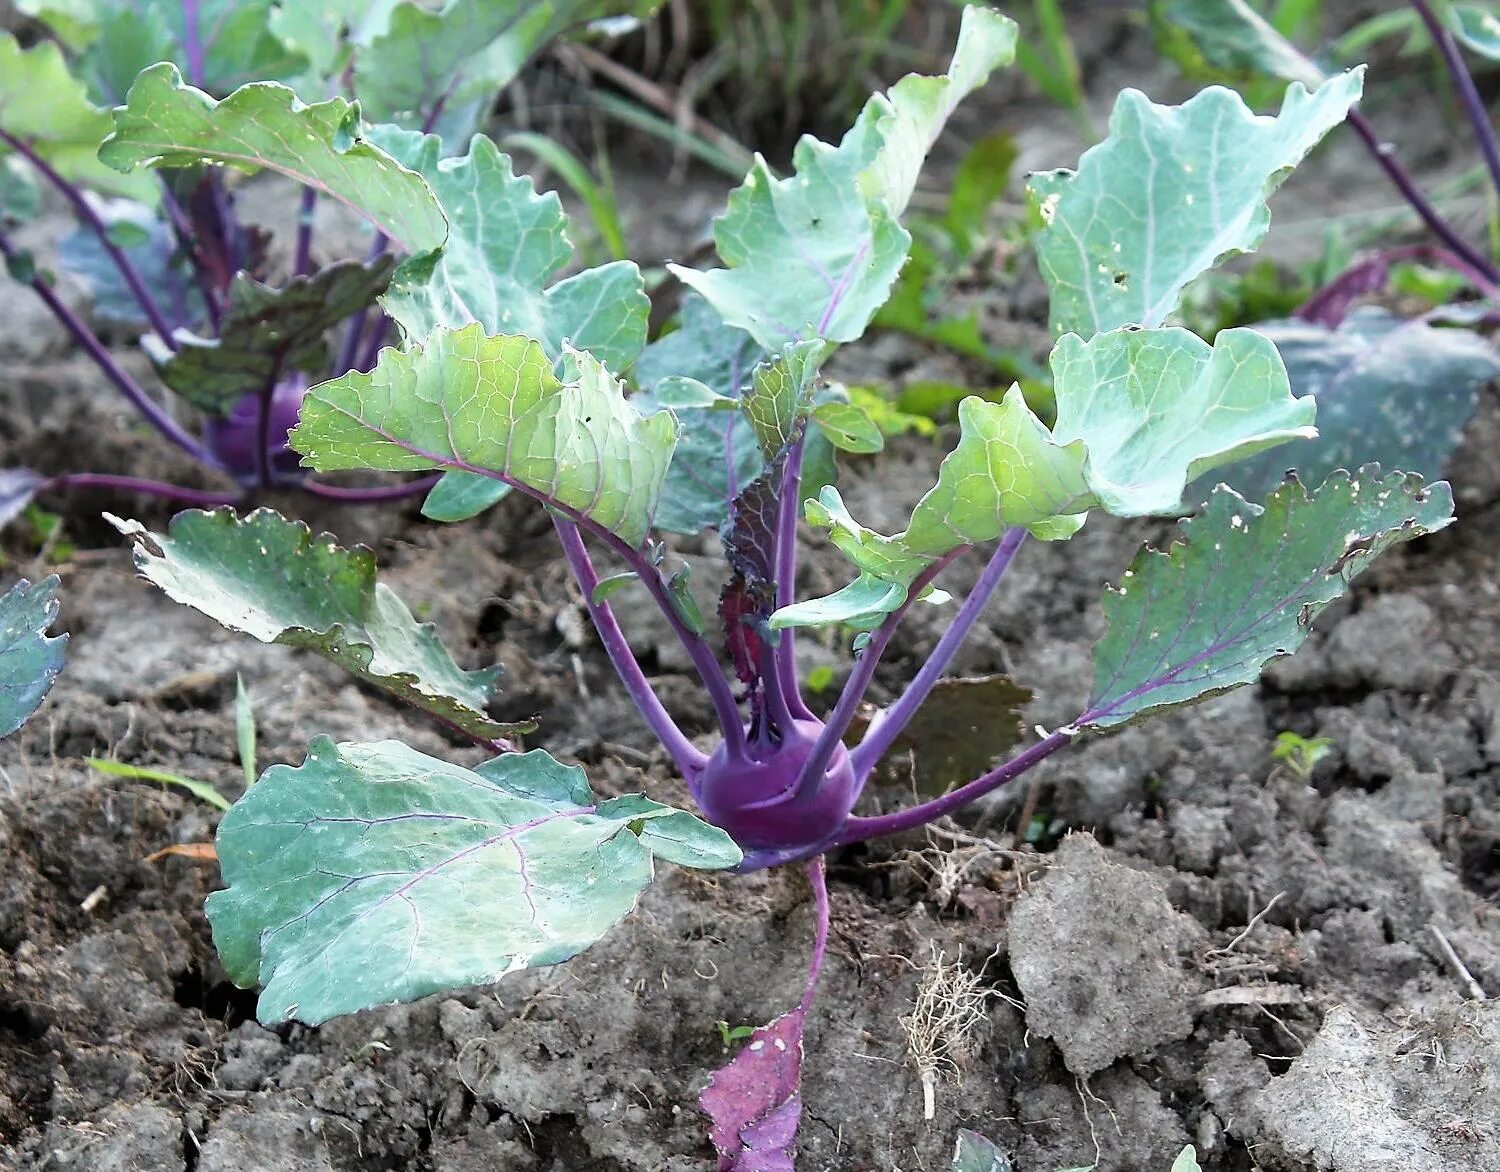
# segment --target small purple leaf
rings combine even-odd
[[[805,1003],[756,1030],[740,1053],[728,1064],[714,1073],[698,1104],[711,1120],[710,1136],[719,1155],[718,1172],[792,1172],[795,1140],[801,1112],[800,1081],[803,1027],[807,1008]]]

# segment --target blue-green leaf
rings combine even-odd
[[[45,633],[58,614],[59,605],[56,595],[60,582],[55,575],[33,585],[23,578],[0,599],[0,738],[14,733],[38,707],[62,669],[67,635],[50,637]]]
[[[727,835],[685,813],[638,796],[599,801],[578,768],[565,767],[540,750],[503,756],[471,771],[392,742],[338,744],[320,737],[302,767],[273,766],[221,821],[216,844],[227,889],[210,895],[207,906],[216,944],[232,978],[242,986],[264,985],[257,1014],[267,1023],[295,1018],[312,1024],[366,1008],[499,979],[518,969],[560,963],[594,943],[631,910],[652,877],[654,855],[694,867],[722,868],[737,865],[741,854]]]

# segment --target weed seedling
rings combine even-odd
[[[1289,729],[1277,734],[1271,753],[1273,760],[1286,766],[1298,777],[1305,781],[1310,779],[1317,765],[1332,752],[1334,742],[1331,738],[1319,737],[1304,737]]]

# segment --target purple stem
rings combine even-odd
[[[1417,261],[1447,267],[1465,278],[1478,292],[1491,301],[1500,304],[1500,287],[1462,258],[1443,248],[1424,244],[1385,250],[1353,265],[1318,291],[1294,312],[1295,317],[1333,329],[1342,324],[1355,298],[1386,289],[1389,282],[1389,270],[1392,265],[1408,261]]]
[[[880,816],[848,818],[843,827],[833,838],[829,849],[915,828],[950,813],[1013,780],[1070,742],[1077,734],[1077,728],[1069,726],[1054,732],[1022,752],[1005,764],[940,797],[907,809]]]
[[[1437,17],[1427,0],[1410,0],[1434,40],[1478,140],[1497,195],[1500,195],[1500,150],[1485,104],[1449,30]]]
[[[56,294],[52,287],[37,274],[28,283],[106,376],[159,432],[203,465],[214,470],[223,470],[218,458],[202,444],[191,436],[124,371],[88,327]],[[6,234],[0,231],[0,255],[10,262],[18,261],[20,254]]]
[[[330,377],[337,377],[353,369],[358,358],[360,341],[364,332],[368,314],[368,307],[362,307],[350,318],[336,362],[336,368],[330,371]],[[383,233],[377,233],[366,256],[366,265],[375,262],[389,250],[390,238]]]
[[[577,525],[554,514],[554,524],[570,568],[583,593],[584,601],[612,664],[643,717],[672,757],[683,777],[691,783],[696,781],[708,758],[691,743],[663,706],[630,647],[608,602],[594,600],[599,578]]]
[[[797,539],[801,508],[801,473],[806,435],[797,440],[787,459],[780,489],[775,558],[776,606],[780,608],[792,605],[796,599]],[[795,629],[782,630],[772,650],[773,670],[767,678],[775,683],[774,696],[779,698],[783,706],[802,718],[811,718],[812,714],[801,697],[797,673]]]
[[[980,616],[1028,534],[1022,527],[1007,531],[950,625],[919,672],[914,676],[898,699],[876,717],[860,745],[852,751],[851,759],[857,783],[861,786],[925,700]]]
[[[352,503],[378,503],[401,499],[427,492],[441,479],[441,475],[431,475],[412,481],[398,484],[366,487],[344,487],[320,482],[309,478],[301,482],[299,487],[310,494],[321,498]]]
[[[138,493],[210,508],[225,505],[236,505],[244,500],[244,492],[226,493],[192,489],[154,480],[108,474],[76,473],[56,476],[46,481],[41,491],[67,492],[80,489]]]
[[[391,319],[382,312],[374,324],[369,341],[365,345],[363,354],[360,360],[360,369],[365,370],[373,368],[378,358],[380,350],[385,344],[391,323]]]
[[[221,324],[222,314],[218,292],[208,271],[201,262],[199,249],[195,240],[192,226],[180,202],[167,185],[163,176],[162,189],[162,206],[172,224],[180,249],[187,258],[204,303],[213,331],[217,333]]]
[[[1500,272],[1489,260],[1460,237],[1420,191],[1395,155],[1393,145],[1381,139],[1369,121],[1356,109],[1348,113],[1348,123],[1363,141],[1371,154],[1426,226],[1450,249],[1478,271],[1487,275],[1492,282],[1500,282]]]
[[[109,229],[78,188],[58,173],[25,141],[0,129],[0,139],[23,156],[69,201],[80,216],[95,234],[117,268],[154,330],[173,352],[179,348],[172,329],[132,262],[110,238]]]
[[[881,657],[896,629],[910,607],[937,575],[953,561],[974,547],[965,545],[950,551],[924,570],[911,584],[904,602],[873,631],[839,697],[798,777],[795,793],[802,794],[821,784],[833,753],[845,734],[872,679]]]
[[[182,10],[184,25],[184,42],[183,47],[188,80],[193,86],[202,87],[205,73],[204,66],[204,52],[200,34],[198,4],[197,0],[182,0]]]
[[[298,221],[293,268],[293,275],[297,277],[306,276],[310,270],[311,260],[311,249],[314,227],[314,216],[318,195],[317,190],[311,187],[305,187],[302,192],[298,212]]]

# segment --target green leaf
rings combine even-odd
[[[451,471],[444,474],[428,493],[421,508],[421,514],[431,520],[443,523],[454,523],[470,519],[496,504],[513,490],[510,484],[481,475],[458,471]]]
[[[383,305],[411,342],[420,341],[440,326],[454,330],[477,320],[489,334],[524,334],[538,340],[555,361],[566,344],[590,353],[612,371],[625,372],[646,343],[649,308],[640,272],[633,262],[614,262],[577,273],[548,286],[574,254],[566,235],[568,222],[556,193],[538,195],[530,177],[515,175],[511,161],[487,138],[475,135],[466,156],[440,159],[441,140],[387,127],[372,132],[371,139],[426,179],[450,225],[446,247],[430,264],[409,266],[397,275]]]
[[[1318,484],[1337,468],[1355,468],[1367,462],[1418,474],[1431,481],[1440,477],[1475,408],[1480,388],[1500,374],[1500,359],[1491,343],[1467,330],[1435,327],[1421,319],[1405,320],[1375,306],[1356,309],[1336,330],[1297,319],[1257,324],[1256,329],[1273,340],[1285,361],[1294,391],[1316,398],[1319,435],[1258,456],[1223,478],[1249,499],[1259,499],[1279,484],[1288,469],[1295,468],[1304,483]]]
[[[274,7],[267,24],[269,29],[283,44],[306,57],[314,77],[321,80],[331,80],[344,68],[351,48],[365,46],[387,32],[392,11],[399,0],[321,0],[314,4],[280,2]]]
[[[199,75],[193,81],[209,92],[224,93],[246,83],[256,81],[289,81],[306,67],[306,58],[295,48],[286,44],[271,31],[273,0],[201,0],[191,8],[195,28],[188,32],[189,6],[178,0],[113,0],[96,6],[97,20],[89,30],[90,42],[77,67],[90,81],[100,101],[117,104],[140,72],[159,62],[170,62],[185,70],[189,68],[188,40],[196,39]],[[330,92],[325,86],[313,92]]]
[[[262,391],[292,371],[321,372],[328,363],[327,333],[331,328],[360,309],[372,304],[388,283],[395,260],[388,255],[367,266],[354,261],[339,261],[310,276],[294,277],[279,289],[264,285],[241,272],[230,285],[230,300],[217,338],[202,338],[183,330],[176,333],[180,349],[174,352],[159,344],[151,346],[162,379],[175,393],[214,416],[226,414],[242,397]]]
[[[732,499],[760,474],[764,464],[753,428],[740,411],[721,411],[716,404],[703,408],[674,408],[680,434],[665,481],[655,525],[662,530],[690,535],[725,524]],[[727,327],[703,298],[692,292],[683,297],[679,328],[647,346],[635,364],[634,377],[640,389],[632,400],[644,414],[671,405],[662,400],[662,388],[689,377],[716,394],[738,402],[751,374],[765,354],[746,333]]]
[[[149,781],[181,788],[199,800],[221,811],[227,811],[233,804],[208,782],[178,774],[134,765],[119,761],[91,756],[85,759],[87,764],[98,772],[127,779]]]
[[[206,316],[202,296],[179,249],[173,229],[144,205],[126,201],[112,201],[100,211],[112,237],[124,238],[123,251],[154,300],[180,324],[201,322]],[[151,328],[141,305],[98,235],[81,226],[57,242],[58,266],[88,287],[95,315],[142,330]],[[133,235],[137,243],[128,242]]]
[[[1034,175],[1029,187],[1046,226],[1037,239],[1038,262],[1051,291],[1051,324],[1055,334],[1072,332],[1087,336],[1124,325],[1159,326],[1176,309],[1185,285],[1225,258],[1257,248],[1269,226],[1268,196],[1331,128],[1341,122],[1362,89],[1362,69],[1331,78],[1312,93],[1295,83],[1289,88],[1279,117],[1255,116],[1234,91],[1212,86],[1179,107],[1157,106],[1135,89],[1121,92],[1111,117],[1109,137],[1083,154],[1076,172],[1063,170]]]
[[[305,106],[288,87],[273,83],[249,83],[218,102],[204,92],[185,84],[174,66],[164,63],[143,71],[131,87],[126,105],[114,111],[114,131],[98,150],[101,161],[124,172],[135,166],[178,167],[217,164],[251,172],[266,169],[281,173],[349,207],[414,255],[441,247],[448,230],[438,203],[423,179],[362,138],[358,107],[339,97]]]
[[[867,412],[849,402],[831,401],[819,404],[812,410],[812,420],[835,448],[855,454],[873,454],[884,448],[884,434]]]
[[[1187,1145],[1172,1163],[1170,1172],[1202,1172],[1197,1156],[1196,1149],[1191,1145]]]
[[[1222,330],[1212,347],[1184,329],[1120,330],[1085,341],[1075,336],[1062,337],[1052,355],[1057,417],[1051,432],[1054,444],[1085,443],[1088,451],[1087,486],[1096,504],[1116,516],[1141,516],[1178,510],[1187,483],[1201,474],[1294,439],[1315,436],[1313,400],[1293,397],[1285,365],[1272,342],[1251,329]]]
[[[771,460],[794,439],[802,421],[812,409],[812,387],[818,376],[820,363],[830,348],[818,340],[788,344],[779,355],[757,367],[752,375],[750,388],[742,398],[741,410],[753,430],[765,461]]]
[[[156,187],[149,177],[123,175],[100,163],[96,153],[111,127],[110,115],[89,100],[84,84],[71,75],[58,43],[44,40],[24,51],[11,33],[0,30],[0,129],[26,142],[66,179],[85,184],[96,191],[148,201],[154,197]],[[8,153],[2,143],[0,153]]]
[[[0,600],[0,737],[8,736],[18,730],[41,703],[62,669],[67,635],[50,637],[45,633],[58,614],[59,604],[56,595],[60,583],[55,574],[34,585],[22,578]]]
[[[1273,77],[1314,89],[1323,84],[1327,75],[1279,32],[1245,0],[1151,0],[1150,13],[1157,39],[1164,51],[1195,76],[1210,74],[1230,79]]]
[[[2,155],[0,159],[0,223],[29,221],[37,215],[41,206],[41,194],[29,167],[13,155]]]
[[[358,55],[355,70],[356,93],[371,116],[383,122],[432,114],[432,104],[445,95],[448,104],[459,105],[478,96],[487,96],[510,83],[535,53],[567,28],[609,15],[647,14],[658,0],[450,0],[439,8],[416,2],[401,3],[391,12],[388,29]]]
[[[1115,330],[1088,340],[1066,335],[1052,352],[1057,421],[1050,430],[1033,414],[1017,386],[999,404],[969,396],[959,406],[960,440],[940,467],[937,483],[918,501],[905,532],[889,538],[863,527],[849,515],[836,491],[828,489],[805,509],[810,523],[831,529],[831,538],[863,574],[905,588],[935,561],[960,546],[991,540],[1017,526],[1045,540],[1062,540],[1076,532],[1092,507],[1129,518],[1178,510],[1186,484],[1198,474],[1296,437],[1314,435],[1312,400],[1292,398],[1284,365],[1271,342],[1250,330],[1223,330],[1213,348],[1184,329]],[[801,625],[824,613],[804,603],[776,612],[772,626]],[[867,584],[858,598],[873,596],[875,587]],[[905,592],[885,598],[899,606]]]
[[[1453,34],[1463,45],[1491,61],[1500,61],[1500,17],[1491,6],[1471,3],[1452,3],[1447,6],[1447,26]]]
[[[577,768],[564,767],[542,751],[505,755],[473,771],[429,757],[396,742],[337,744],[319,737],[302,767],[273,766],[222,820],[216,843],[227,890],[212,893],[206,905],[217,946],[230,976],[242,986],[263,984],[257,1015],[267,1023],[295,1018],[313,1025],[342,1014],[463,986],[493,982],[516,970],[562,962],[595,942],[631,910],[652,877],[654,854],[706,867],[733,866],[741,857],[727,835],[677,811],[637,796],[600,803]]]
[[[759,157],[742,185],[731,194],[726,214],[715,223],[715,240],[724,268],[702,272],[674,265],[668,267],[712,304],[727,324],[748,331],[765,349],[778,351],[790,341],[817,338],[841,343],[858,338],[888,295],[912,240],[899,221],[911,196],[921,164],[958,102],[1013,56],[1017,26],[1002,15],[978,6],[966,8],[949,74],[938,77],[907,76],[886,95],[874,95],[837,148],[805,136],[794,151],[795,175],[777,180]]]
[[[1291,480],[1269,497],[1261,510],[1226,487],[1217,488],[1200,514],[1181,523],[1185,540],[1162,553],[1144,549],[1102,603],[1109,629],[1094,650],[1095,684],[1087,711],[1074,722],[1077,727],[1111,728],[1148,712],[1191,702],[1256,680],[1266,661],[1293,652],[1306,638],[1313,620],[1375,557],[1393,545],[1445,527],[1452,521],[1452,497],[1445,482],[1425,486],[1419,477],[1367,467],[1354,476],[1338,471],[1311,497],[1299,481]]]
[[[625,397],[619,383],[589,354],[565,350],[566,381],[559,379],[539,342],[520,336],[487,337],[478,323],[456,331],[436,330],[423,345],[407,351],[385,350],[372,373],[353,372],[309,389],[289,443],[318,471],[356,468],[392,470],[457,469],[490,475],[614,532],[630,544],[641,544],[650,528],[676,437],[676,423],[667,412],[643,418]]]
[[[965,1129],[959,1129],[950,1172],[1011,1172],[1013,1166],[1000,1148],[978,1133]]]
[[[236,679],[235,718],[237,751],[247,788],[255,783],[256,772],[257,728],[252,702],[241,677],[237,672]]]
[[[470,734],[491,740],[533,727],[499,724],[484,713],[500,668],[462,671],[442,646],[431,624],[418,624],[400,599],[376,579],[375,558],[367,548],[342,549],[327,535],[314,539],[308,527],[261,508],[240,520],[230,508],[209,512],[190,510],[173,517],[167,536],[151,533],[137,523],[110,518],[133,542],[136,570],[177,601],[196,608],[224,626],[266,642],[311,649],[366,682]]]

